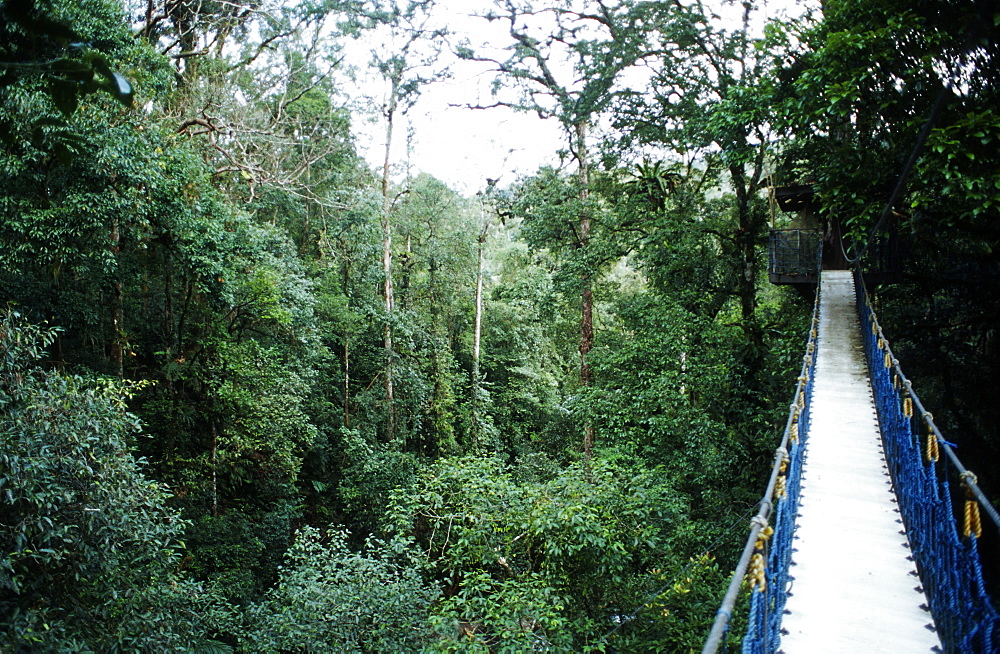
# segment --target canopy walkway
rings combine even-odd
[[[890,349],[860,281],[851,271],[822,271],[808,344],[781,446],[777,449],[774,468],[740,561],[703,652],[715,652],[722,646],[740,591],[750,585],[749,625],[742,644],[744,652],[782,652],[789,654],[820,652],[1000,652],[1000,617],[985,590],[977,547],[980,506],[1000,526],[1000,518],[924,409]],[[950,482],[957,482],[965,494],[964,510],[956,521]]]

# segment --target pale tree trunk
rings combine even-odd
[[[344,332],[343,354],[343,396],[344,426],[350,428],[350,385],[351,381],[350,372],[350,330],[349,328]],[[350,268],[345,256],[343,267],[343,291],[347,295],[350,275]]]
[[[112,283],[111,304],[111,321],[112,333],[110,345],[110,356],[115,374],[120,378],[124,377],[123,363],[124,347],[122,287],[122,282],[118,279]],[[112,223],[111,237],[112,245],[111,250],[116,259],[120,248],[120,226],[117,216]]]
[[[394,118],[398,104],[398,89],[400,81],[399,76],[394,76],[391,81],[391,92],[385,114],[386,119],[385,144],[381,186],[383,204],[381,217],[383,236],[382,258],[384,281],[384,303],[386,314],[386,322],[384,332],[384,346],[386,361],[384,377],[385,394],[387,409],[387,436],[390,440],[394,436],[395,426],[395,417],[393,375],[393,346],[392,315],[394,307],[394,294],[392,276],[392,232],[390,218],[392,207],[392,199],[390,193],[390,162],[394,123]]]
[[[217,472],[218,436],[216,423],[213,417],[211,424],[211,449],[210,453],[211,475],[210,487],[211,505],[211,513],[213,517],[218,517],[219,513],[218,497]]]
[[[474,334],[472,372],[472,418],[471,423],[474,448],[478,448],[480,444],[479,411],[479,395],[481,378],[480,367],[481,338],[483,311],[483,286],[485,266],[484,246],[490,222],[484,219],[483,224],[478,240],[478,262],[476,282]]]
[[[349,334],[345,334],[343,348],[343,399],[344,421],[344,426],[350,428],[350,377],[349,348]]]
[[[591,228],[591,217],[586,203],[589,198],[589,159],[586,141],[589,121],[584,119],[575,124],[575,152],[578,162],[579,197],[585,208],[579,217],[577,249],[585,250],[589,243]],[[593,382],[592,373],[588,357],[593,345],[593,306],[592,277],[588,271],[582,279],[581,310],[581,335],[579,348],[580,356],[580,378],[582,387],[589,387]],[[584,427],[583,448],[585,456],[588,460],[592,457],[595,434],[594,425],[589,420]]]

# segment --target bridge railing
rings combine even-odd
[[[769,235],[768,258],[768,270],[770,282],[774,284],[794,284],[817,283],[823,243],[822,232],[817,229],[790,228],[792,229],[772,229]]]
[[[981,530],[980,507],[1000,530],[1000,516],[978,486],[975,475],[965,468],[904,375],[885,337],[860,274],[855,271],[857,306],[865,340],[871,382],[889,468],[912,550],[941,642],[946,652],[1000,652],[1000,617],[986,591],[977,543]],[[957,480],[965,494],[961,530],[953,510],[951,480]]]
[[[780,445],[775,452],[774,462],[768,484],[757,513],[751,521],[751,528],[739,561],[703,649],[703,654],[717,652],[726,638],[733,610],[742,588],[744,577],[748,578],[752,589],[750,605],[748,634],[743,651],[760,652],[776,650],[784,604],[795,516],[797,511],[801,476],[802,452],[809,427],[819,322],[820,288],[817,284],[814,307],[802,365]],[[760,643],[759,647],[746,648],[748,642]],[[774,643],[769,650],[766,643]]]
[[[884,335],[859,272],[855,271],[856,303],[865,344],[871,382],[888,465],[912,551],[941,643],[947,652],[1000,652],[1000,616],[985,588],[977,540],[982,530],[981,509],[1000,531],[1000,515],[976,483],[976,476],[965,468],[904,375]],[[801,473],[801,454],[809,427],[819,316],[819,285],[806,352],[780,447],[776,451],[774,467],[742,553],[702,653],[716,653],[725,641],[735,604],[745,581],[751,586],[749,624],[742,648],[744,653],[773,652],[778,650]],[[953,479],[965,494],[965,504],[958,520],[952,504]]]

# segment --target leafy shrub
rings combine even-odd
[[[210,593],[176,575],[183,521],[166,508],[167,488],[146,478],[131,451],[128,439],[140,429],[137,419],[126,411],[127,388],[119,382],[46,372],[34,366],[54,336],[54,330],[27,325],[10,309],[0,315],[0,500],[0,640],[18,649],[36,651],[189,651],[203,641],[215,614]]]
[[[294,544],[287,553],[287,564],[281,569],[278,586],[267,594],[263,602],[250,606],[246,612],[247,628],[240,642],[248,651],[361,652],[399,652],[418,651],[429,635],[428,612],[439,593],[424,584],[412,553],[403,542],[385,543],[370,539],[364,552],[351,552],[346,532],[331,529],[324,537],[316,528],[305,526],[298,531]]]
[[[578,651],[615,625],[619,616],[641,604],[652,586],[650,569],[674,558],[669,536],[684,515],[685,504],[662,473],[627,461],[596,458],[591,462],[575,464],[542,481],[517,480],[499,459],[459,457],[442,460],[425,472],[414,486],[395,491],[388,528],[414,538],[427,555],[429,571],[442,586],[445,598],[434,609],[435,647],[445,651]]]

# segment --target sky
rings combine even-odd
[[[566,147],[566,141],[559,123],[553,119],[542,120],[533,114],[518,113],[506,108],[472,109],[448,106],[452,103],[490,101],[489,96],[476,95],[474,89],[481,80],[474,77],[463,77],[441,84],[447,88],[433,89],[414,107],[412,119],[415,135],[412,158],[415,167],[442,180],[455,190],[468,194],[485,189],[487,179],[497,179],[502,186],[514,182],[518,175],[531,174],[544,164],[558,165],[557,151]]]
[[[543,164],[558,164],[557,152],[566,145],[559,124],[554,120],[541,120],[536,115],[519,113],[506,108],[472,109],[468,105],[487,105],[496,102],[489,89],[494,77],[485,64],[460,61],[445,52],[440,62],[450,64],[450,77],[423,87],[420,98],[400,122],[401,126],[394,137],[393,160],[397,162],[397,174],[402,174],[407,161],[413,171],[430,173],[460,193],[471,194],[486,188],[487,179],[499,180],[501,186],[513,182],[518,176],[533,173]],[[436,18],[455,34],[452,39],[455,43],[464,38],[478,47],[492,42],[499,47],[506,45],[504,31],[499,21],[491,23],[472,14],[487,10],[491,4],[488,0],[438,0]],[[355,122],[355,134],[362,152],[373,167],[381,167],[384,148],[384,127],[380,120]],[[348,49],[347,58],[360,66],[368,58],[371,44],[360,43]],[[413,135],[407,139],[407,130]]]
[[[452,60],[451,78],[425,86],[419,99],[405,117],[404,127],[398,131],[393,157],[401,176],[407,161],[412,171],[429,173],[461,193],[470,195],[486,188],[486,179],[498,179],[501,186],[512,183],[520,176],[530,175],[544,164],[559,165],[558,152],[567,146],[564,133],[555,119],[542,120],[535,114],[517,113],[507,108],[469,109],[465,105],[490,104],[494,101],[489,89],[495,75],[480,64]],[[492,5],[488,0],[437,0],[438,19],[460,38],[464,36],[474,45],[485,43],[501,47],[507,43],[503,21],[490,22],[471,15],[475,12],[482,13]],[[380,121],[368,123],[360,122],[355,126],[359,146],[373,167],[380,166],[384,147]],[[767,15],[799,13],[806,4],[817,5],[817,0],[768,0],[762,4]],[[367,58],[370,45],[360,44],[348,57],[361,63]],[[407,129],[413,135],[407,140]]]

